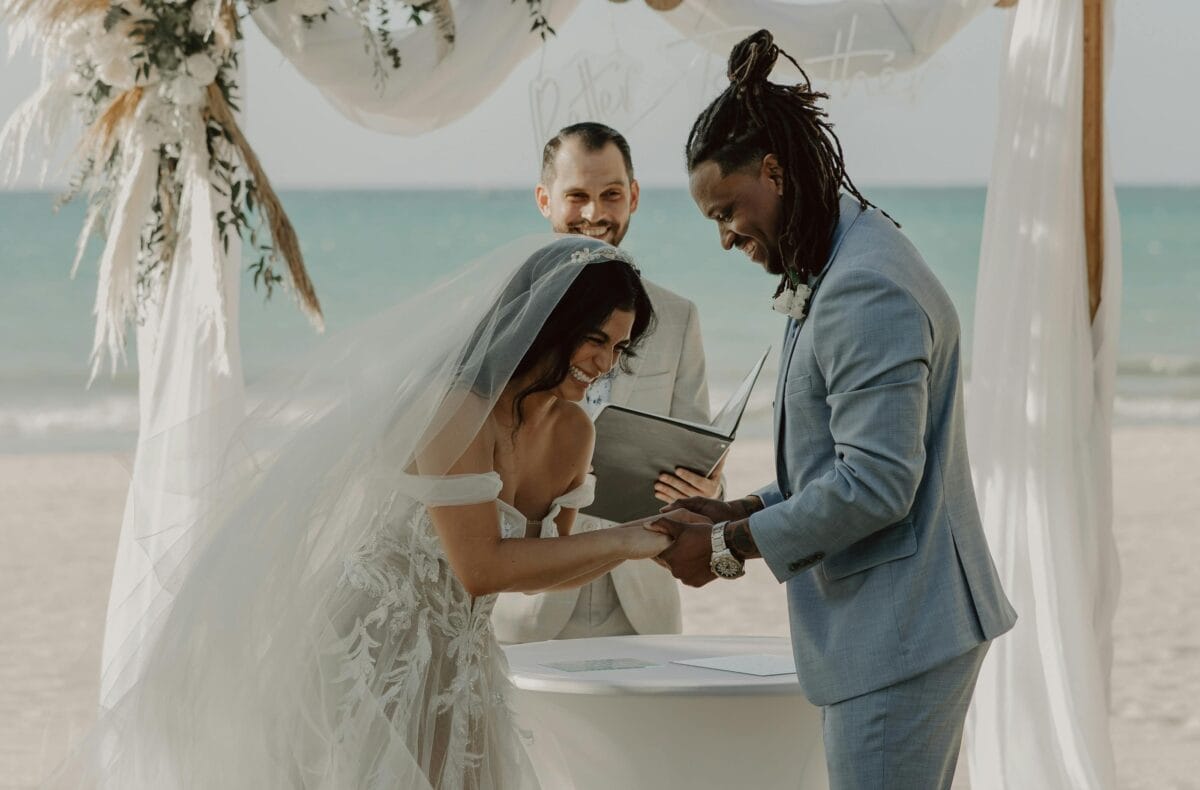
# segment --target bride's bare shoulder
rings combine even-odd
[[[563,431],[565,435],[578,439],[590,437],[594,438],[595,433],[594,424],[584,408],[579,404],[571,401],[559,400],[557,404],[558,417],[557,422],[557,430]]]
[[[562,449],[562,455],[575,466],[581,468],[585,474],[589,468],[595,440],[595,430],[593,422],[583,407],[576,403],[568,401],[559,401],[557,408],[558,413],[555,422],[555,441]]]

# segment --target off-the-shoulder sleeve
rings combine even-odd
[[[594,500],[596,479],[594,475],[588,474],[580,485],[555,499],[551,505],[561,508],[581,509],[591,504]]]
[[[541,523],[540,538],[553,538],[559,535],[556,520],[561,510],[565,508],[578,510],[588,506],[594,501],[595,487],[595,477],[589,473],[580,485],[555,499],[552,503],[550,511]]]
[[[498,498],[502,488],[501,478],[495,471],[482,474],[439,476],[424,476],[404,475],[401,484],[404,493],[430,507],[476,504],[493,501]]]

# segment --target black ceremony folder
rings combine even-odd
[[[683,466],[705,476],[710,475],[733,441],[753,388],[769,353],[769,348],[754,366],[711,424],[701,424],[613,405],[606,406],[595,419],[596,445],[592,464],[597,483],[594,503],[582,511],[587,515],[621,523],[632,521],[656,514],[663,503],[654,496],[654,485],[660,473]]]

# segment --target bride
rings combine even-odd
[[[226,451],[222,474],[197,493],[208,505],[203,517],[188,525],[153,525],[179,537],[154,569],[167,591],[155,607],[147,641],[128,647],[114,668],[120,679],[93,734],[72,763],[54,778],[57,785],[127,788],[421,788],[494,790],[537,786],[506,705],[506,666],[489,624],[496,593],[581,585],[626,560],[657,556],[670,540],[637,524],[573,536],[575,511],[591,502],[593,426],[579,405],[590,382],[633,353],[653,322],[650,303],[631,261],[615,248],[580,236],[522,239],[323,348],[287,386],[288,399],[263,402]]]

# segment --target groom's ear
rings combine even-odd
[[[630,214],[634,213],[637,209],[640,195],[640,186],[637,180],[633,179],[630,183]]]
[[[761,175],[771,183],[777,195],[782,196],[784,188],[784,177],[783,170],[777,158],[774,154],[768,154],[764,156],[761,167]]]
[[[544,185],[539,183],[535,189],[535,201],[542,216],[548,219],[550,218],[550,211],[549,207],[550,193]]]

